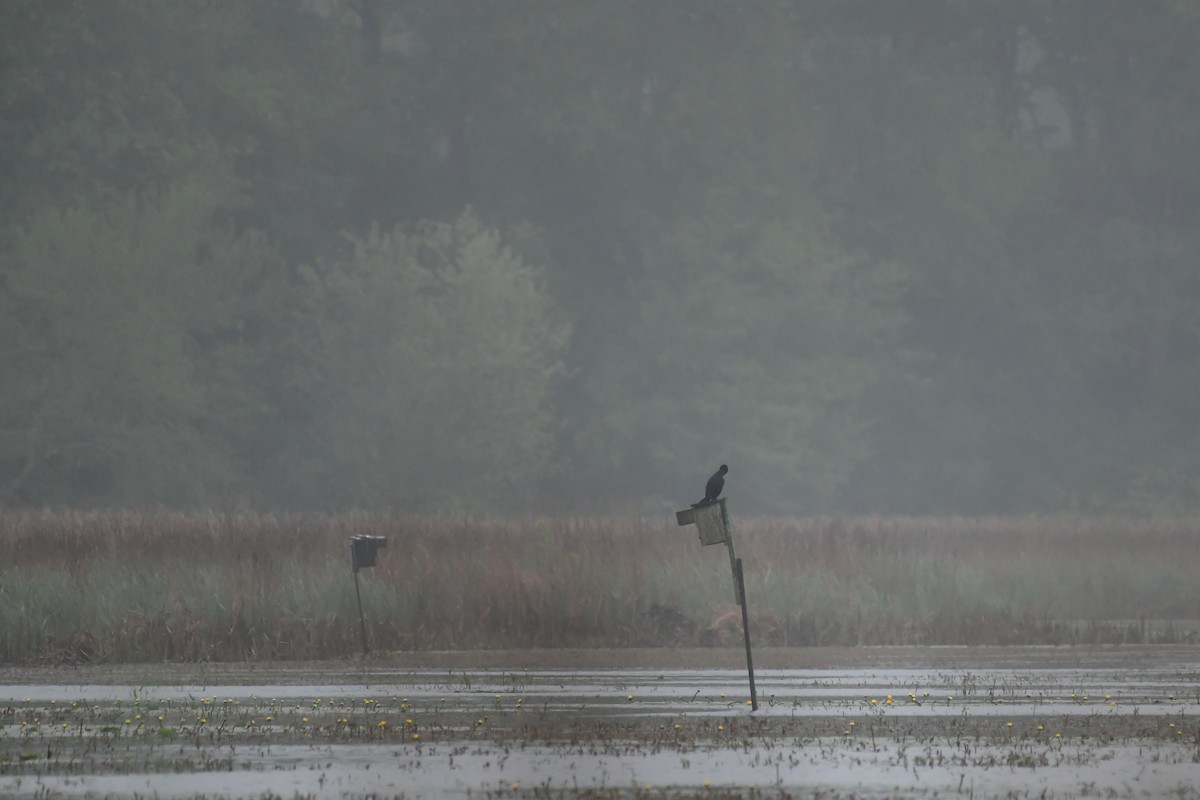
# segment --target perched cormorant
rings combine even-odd
[[[707,503],[715,501],[719,496],[723,490],[724,484],[724,477],[728,470],[727,465],[722,464],[719,468],[707,481],[704,498],[701,502]]]

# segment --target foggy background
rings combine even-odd
[[[515,513],[661,511],[701,499],[705,478],[722,462],[738,513],[1182,512],[1200,507],[1200,225],[1200,4],[1167,0],[1010,0],[874,2],[287,0],[185,2],[4,0],[0,15],[0,505],[230,507]]]

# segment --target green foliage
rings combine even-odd
[[[102,3],[8,0],[0,11],[0,503],[239,505],[505,510],[690,500],[716,463],[731,464],[730,492],[755,511],[990,511],[1077,508],[1157,512],[1200,503],[1200,453],[1192,408],[1200,386],[1200,290],[1193,261],[1200,220],[1200,15],[1189,2],[1061,2],[794,3],[566,4],[527,0],[504,4],[309,2]]]
[[[679,464],[737,463],[733,478],[750,507],[830,506],[856,467],[870,457],[869,418],[862,404],[865,395],[890,372],[903,317],[896,298],[904,277],[896,265],[874,262],[862,255],[839,251],[808,225],[788,219],[726,237],[715,227],[665,236],[644,284],[635,288],[637,311],[621,344],[594,377],[598,409],[592,420],[597,452],[606,452],[614,464],[630,449],[648,467],[656,485],[669,487],[686,499],[701,487],[678,481]],[[621,396],[632,384],[641,399],[635,404],[621,402]],[[654,354],[643,360],[629,360],[627,353]]]
[[[228,446],[253,405],[252,365],[244,330],[263,309],[254,302],[253,286],[264,290],[272,252],[260,236],[236,236],[205,221],[223,194],[217,188],[199,184],[182,186],[146,202],[124,200],[100,209],[89,204],[37,213],[15,231],[0,290],[0,317],[4,330],[0,361],[7,388],[0,398],[0,486],[4,500],[19,499],[27,503],[122,502],[215,503],[242,473]]]
[[[563,368],[562,353],[569,333],[542,285],[541,274],[506,247],[497,231],[485,228],[469,210],[452,223],[431,223],[353,238],[351,257],[324,276],[317,290],[321,307],[320,399],[327,414],[319,437],[329,444],[326,478],[336,487],[334,501],[344,504],[419,509],[456,507],[473,510],[502,508],[528,499],[547,468],[551,442],[551,392]]]

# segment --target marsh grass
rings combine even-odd
[[[734,608],[725,548],[700,546],[692,528],[678,528],[669,520],[555,518],[515,521],[362,515],[310,515],[40,512],[0,516],[0,662],[175,661],[329,658],[352,655],[360,646],[348,547],[352,533],[374,533],[389,537],[377,567],[359,573],[370,639],[375,650],[735,644],[737,631],[707,629]],[[1149,521],[1058,517],[1050,518],[966,518],[748,519],[737,524],[756,642],[775,645],[970,644],[1167,641],[1193,637],[1200,614],[1200,519]]]

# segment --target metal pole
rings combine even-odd
[[[751,697],[752,709],[756,711],[758,707],[753,666],[748,618],[748,611],[745,596],[745,591],[742,564],[742,558],[737,558],[736,563],[736,581],[742,613],[743,628]]]
[[[358,608],[360,616],[360,627],[363,652],[364,656],[368,654],[368,644],[367,633],[365,625],[365,619],[361,599],[361,595],[359,587],[357,558],[353,543],[351,544],[352,556],[352,569],[354,578]]]

